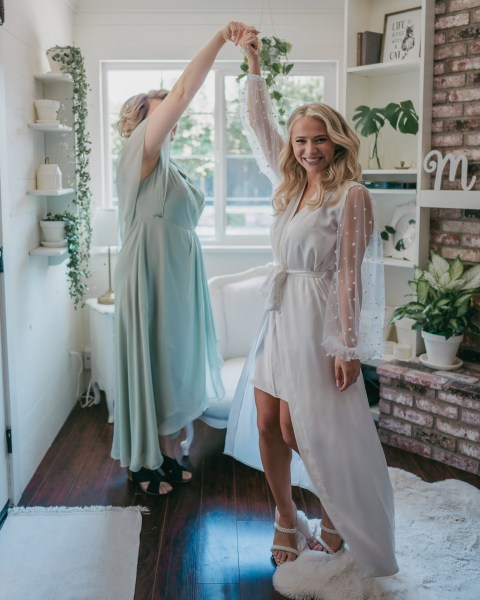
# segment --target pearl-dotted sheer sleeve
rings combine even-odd
[[[383,333],[385,306],[384,301],[384,280],[381,238],[374,226],[374,212],[373,201],[367,189],[360,184],[349,189],[338,227],[336,255],[336,269],[328,297],[323,340],[323,345],[328,355],[340,357],[345,360],[359,359],[364,360],[383,356]]]
[[[243,125],[247,139],[261,171],[269,178],[275,188],[280,184],[279,162],[279,155],[284,143],[283,134],[274,113],[266,86],[262,77],[258,75],[248,75],[241,93],[240,105]]]

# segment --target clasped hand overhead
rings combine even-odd
[[[239,45],[246,34],[251,35],[256,38],[259,32],[254,26],[249,26],[242,22],[236,21],[230,21],[221,31],[222,37],[226,42],[231,41],[235,45]]]

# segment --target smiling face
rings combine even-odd
[[[306,116],[297,120],[292,127],[291,132],[291,142],[294,155],[296,159],[306,171],[308,177],[320,175],[331,163],[334,157],[335,151],[335,144],[330,139],[327,133],[325,123],[315,118]]]

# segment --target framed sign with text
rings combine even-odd
[[[382,62],[398,62],[414,60],[420,58],[421,32],[421,7],[385,14],[385,17],[382,51]]]

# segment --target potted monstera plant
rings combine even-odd
[[[392,102],[383,108],[369,107],[365,105],[361,105],[356,108],[352,118],[354,127],[361,135],[370,139],[369,160],[368,167],[374,169],[382,169],[379,147],[381,130],[387,122],[396,130],[402,133],[415,135],[418,131],[419,125],[419,118],[417,113],[411,100],[406,100],[399,103]]]
[[[449,261],[432,252],[430,261],[426,269],[415,268],[414,277],[409,284],[415,292],[416,299],[398,307],[394,311],[390,320],[391,324],[403,318],[410,318],[413,322],[412,329],[421,330],[425,345],[428,362],[434,365],[445,366],[453,365],[466,328],[480,334],[480,328],[475,324],[473,297],[480,293],[480,263],[474,266],[466,267],[463,261],[458,257],[454,261]]]

